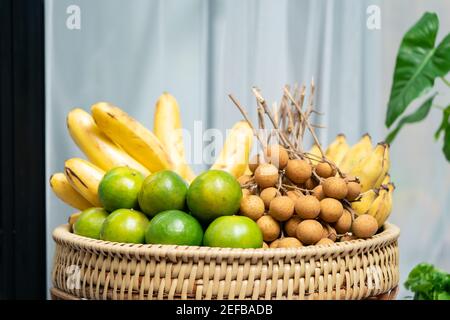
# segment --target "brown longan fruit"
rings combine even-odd
[[[249,195],[242,198],[240,204],[240,212],[241,214],[250,218],[255,221],[257,220],[264,214],[265,208],[263,200],[259,197],[255,195]]]
[[[304,183],[304,187],[309,190],[313,190],[317,185],[318,187],[318,181],[317,181],[312,177],[310,178]]]
[[[270,243],[269,247],[272,249],[278,248],[279,243],[281,239],[278,239],[274,240],[274,241]]]
[[[317,245],[327,245],[334,244],[334,241],[328,238],[323,238],[319,240],[316,244]]]
[[[319,185],[312,189],[312,195],[316,197],[319,201],[323,200],[325,197],[324,192],[323,194],[323,189],[322,185]]]
[[[295,237],[296,235],[296,230],[298,225],[302,220],[299,216],[295,215],[293,215],[290,219],[285,222],[284,227],[285,233],[290,237]]]
[[[287,196],[278,196],[273,199],[270,203],[269,208],[269,214],[274,218],[279,221],[285,221],[292,217],[294,211],[295,202]]]
[[[345,198],[348,192],[347,184],[344,179],[343,179],[339,177],[329,177],[322,183],[323,191],[326,197],[328,197],[340,200]]]
[[[249,182],[252,178],[252,176],[248,175],[243,175],[241,176],[237,179],[241,186],[244,185]]]
[[[342,216],[335,222],[334,227],[337,233],[339,234],[343,234],[349,232],[351,228],[352,222],[352,216],[350,212],[348,210],[344,209]]]
[[[262,232],[264,241],[270,242],[278,238],[280,234],[280,230],[281,231],[279,222],[269,215],[265,215],[263,216],[257,220],[257,223]]]
[[[320,201],[320,213],[319,215],[322,220],[329,223],[333,223],[335,222],[342,216],[343,212],[343,206],[341,202],[335,199],[331,198],[326,198]]]
[[[315,219],[319,214],[321,209],[319,200],[315,197],[311,195],[307,195],[305,196],[297,199],[295,203],[295,211],[300,218],[305,219]]]
[[[264,188],[272,187],[276,185],[279,177],[278,170],[274,165],[266,163],[262,164],[260,164],[255,171],[254,177],[256,182],[261,189],[266,189]]]
[[[267,147],[265,151],[265,153],[269,163],[273,164],[275,166],[280,169],[284,169],[289,161],[289,157],[288,153],[285,148],[277,144],[276,145],[272,145]]]
[[[296,235],[299,240],[304,244],[307,245],[311,245],[316,243],[322,238],[323,228],[321,224],[318,221],[314,220],[305,220],[301,222],[300,222],[298,226],[297,225]]]
[[[286,167],[286,176],[293,182],[297,184],[300,184],[305,182],[311,177],[312,171],[311,165],[305,161],[300,159],[292,159],[294,160],[289,160]]]
[[[297,238],[293,237],[286,237],[281,239],[280,239],[277,244],[277,248],[296,248],[304,246],[302,244]]]
[[[351,181],[353,182],[348,182],[347,185],[348,193],[347,191],[346,199],[350,201],[353,201],[357,199],[361,192],[361,187],[360,183]]]
[[[281,195],[279,191],[276,188],[272,187],[268,187],[270,188],[263,189],[260,194],[260,197],[263,201],[266,209],[268,209],[271,201],[276,197]]]
[[[378,224],[375,218],[369,215],[365,214],[362,215],[357,217],[353,222],[352,227],[352,234],[358,238],[369,238],[371,237],[377,232],[378,228]]]
[[[287,196],[293,200],[294,202],[300,197],[305,196],[299,191],[288,191],[287,193],[286,191],[286,196]]]
[[[334,176],[336,173],[335,169],[328,163],[326,162],[319,162],[315,167],[315,171],[319,177],[326,178]]]

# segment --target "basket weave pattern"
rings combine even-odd
[[[124,244],[102,241],[78,236],[70,232],[67,224],[54,229],[53,236],[56,246],[52,275],[53,287],[59,292],[63,292],[75,298],[100,299],[363,299],[388,293],[397,286],[399,279],[398,238],[400,229],[390,224],[385,224],[383,231],[370,239],[338,243],[332,245],[285,249],[237,249],[181,246]]]

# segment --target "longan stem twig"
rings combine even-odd
[[[312,190],[310,190],[296,186],[296,185],[283,184],[282,185],[284,188],[288,188],[296,190],[298,190],[306,192],[310,192]]]
[[[294,107],[296,109],[299,122],[299,123],[296,134],[297,141],[297,145],[302,145],[303,135],[302,129],[303,125],[303,119],[300,112],[298,112],[296,105],[291,102],[291,103]],[[306,88],[304,84],[303,83],[300,89],[300,96],[298,101],[298,105],[300,109],[300,111],[303,107],[305,97],[306,93]],[[304,151],[301,148],[300,151]]]
[[[278,186],[277,189],[279,192],[282,185],[282,182],[284,174],[282,172],[280,175],[279,173],[278,184],[277,182]]]
[[[260,137],[258,132],[256,130],[249,118],[247,113],[237,100],[230,94],[229,93],[229,97],[239,110],[249,125],[252,129],[254,134],[262,145],[264,149],[266,146]]]
[[[352,223],[356,218],[355,219],[356,215],[356,213],[355,212],[349,204],[344,202],[344,204],[343,205],[346,210],[350,212],[352,220]]]
[[[272,124],[279,134],[279,136],[284,144],[285,145],[287,145],[293,149],[295,149],[291,142],[285,137],[284,133],[280,131],[278,125],[269,109],[265,100],[261,95],[256,88],[252,88],[252,90],[255,95],[264,109],[265,112],[268,116]],[[298,158],[298,154],[296,157]]]
[[[314,98],[315,88],[314,79],[312,78],[310,86],[310,95],[308,99],[308,108],[305,113],[306,117],[305,116],[305,120],[308,120],[313,110],[314,102]],[[303,130],[305,129],[304,127]]]
[[[285,88],[285,91],[289,99],[293,102],[297,109],[304,119],[305,123],[309,130],[313,138],[319,149],[319,150],[323,157],[325,156],[319,141],[315,133],[308,120],[308,119],[305,118],[305,115],[291,95]]]
[[[264,115],[264,111],[257,98],[256,100],[257,104],[257,108],[258,118],[259,128],[264,130],[265,128]]]

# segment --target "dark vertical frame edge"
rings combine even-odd
[[[45,197],[45,126],[44,7],[44,0],[1,0],[0,5],[0,20],[1,66],[0,70],[1,136],[1,190],[2,194],[0,224],[0,299],[42,299],[46,298]]]

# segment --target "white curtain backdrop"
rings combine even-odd
[[[155,101],[164,90],[172,93],[179,101],[185,128],[192,132],[196,121],[201,119],[203,128],[229,129],[241,117],[226,95],[231,92],[251,111],[255,101],[250,89],[257,84],[268,101],[279,101],[283,85],[310,81],[313,76],[317,87],[317,107],[326,115],[316,120],[328,128],[319,132],[320,138],[325,145],[342,131],[353,144],[363,133],[369,132],[375,142],[381,141],[386,134],[383,124],[397,50],[404,32],[427,10],[438,12],[441,23],[440,38],[450,31],[450,1],[399,0],[395,1],[367,0],[277,0],[135,0],[126,2],[118,0],[46,0],[45,4],[46,18],[46,134],[47,176],[63,170],[64,159],[82,155],[71,140],[66,128],[65,119],[67,112],[75,106],[87,109],[97,101],[109,101],[119,106],[151,128]],[[425,123],[405,128],[392,146],[392,175],[397,187],[392,221],[401,227],[400,249],[401,283],[410,269],[419,262],[428,261],[450,271],[450,219],[448,211],[450,204],[450,169],[441,152],[441,145],[432,141],[442,115],[434,109]],[[54,247],[51,238],[51,229],[65,221],[72,210],[58,200],[47,186],[48,280],[50,287],[50,271]],[[81,10],[81,30],[69,30],[66,26],[66,8],[77,4]],[[381,30],[369,30],[366,26],[367,15],[366,10],[369,5],[378,5],[381,10]],[[445,105],[450,102],[450,94],[438,96],[437,102]],[[206,165],[193,165],[197,172],[206,169]],[[402,290],[399,298],[408,294]]]

